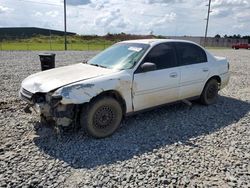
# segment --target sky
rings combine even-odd
[[[204,36],[206,21],[208,0],[66,0],[67,4],[67,30],[73,32],[80,34],[91,34],[104,35],[107,33],[118,33],[122,32],[134,34],[147,34],[152,33],[156,35],[173,36]],[[39,27],[60,30],[64,30],[63,13],[63,0],[0,0],[0,27]],[[240,34],[241,35],[250,35],[250,0],[211,0],[211,11],[208,32],[208,36],[213,36],[217,34],[224,35]]]

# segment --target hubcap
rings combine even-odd
[[[113,111],[111,107],[107,106],[103,106],[99,108],[98,108],[94,115],[94,119],[93,122],[96,128],[102,129],[106,128],[111,125],[112,125],[115,116]]]

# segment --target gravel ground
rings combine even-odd
[[[58,138],[50,127],[41,127],[36,114],[30,115],[23,112],[24,102],[20,101],[17,96],[21,81],[27,76],[40,70],[39,61],[37,56],[38,52],[0,52],[0,94],[0,187],[143,187],[232,187],[250,187],[250,62],[250,50],[210,50],[213,54],[227,57],[231,64],[231,79],[229,84],[224,90],[220,91],[220,97],[217,104],[207,107],[195,103],[191,109],[184,104],[178,104],[165,107],[127,118],[123,121],[122,126],[114,135],[108,138],[96,140],[79,133],[68,133]],[[72,52],[56,52],[56,65],[60,66],[79,62],[92,56],[96,52]]]

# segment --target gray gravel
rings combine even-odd
[[[98,140],[87,137],[81,133],[68,133],[59,138],[54,133],[50,127],[41,127],[37,114],[30,115],[23,112],[24,102],[20,101],[17,96],[21,81],[27,76],[40,70],[39,60],[37,56],[38,52],[0,52],[0,70],[1,74],[0,89],[0,187],[111,187],[197,187],[250,187],[250,62],[250,50],[211,50],[213,54],[227,57],[231,64],[232,75],[229,86],[221,91],[218,104],[207,107],[195,103],[191,109],[184,104],[178,104],[165,107],[127,118],[123,121],[122,126],[114,135],[108,138]],[[56,52],[56,65],[60,66],[79,62],[92,56],[96,52]]]

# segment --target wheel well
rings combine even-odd
[[[208,79],[204,87],[205,87],[208,82],[213,79],[217,80],[218,84],[219,82],[219,88],[221,83],[221,78],[220,77],[216,75],[217,76],[212,76],[212,77]]]
[[[114,90],[107,90],[109,91],[105,91],[92,98],[90,101],[91,102],[97,99],[102,97],[107,96],[111,97],[117,100],[120,104],[122,108],[123,114],[124,116],[126,112],[126,103],[122,96],[121,97],[120,93]]]
[[[212,79],[213,79],[217,80],[220,85],[221,83],[221,78],[218,76],[213,76],[210,78],[209,79],[207,82],[211,80]]]

